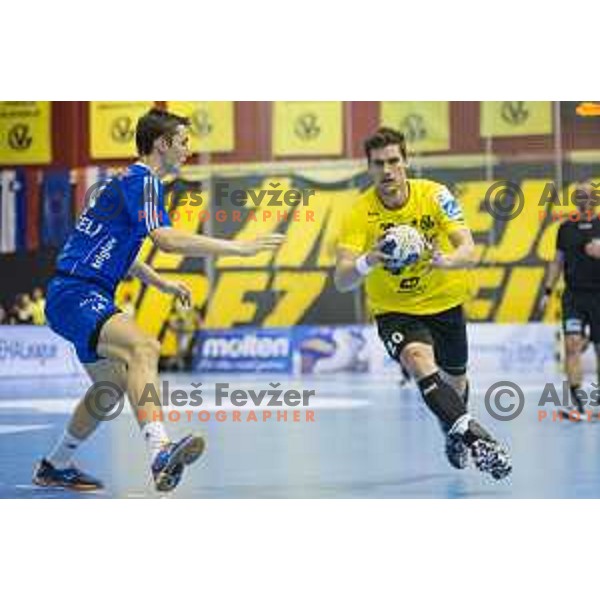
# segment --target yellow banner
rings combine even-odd
[[[552,102],[548,101],[482,101],[480,105],[480,137],[500,137],[530,135],[546,135],[552,133]]]
[[[89,105],[90,135],[90,153],[92,158],[97,159],[120,158],[131,158],[137,155],[135,143],[135,130],[138,119],[154,106],[154,101],[133,101],[129,102],[111,101],[91,101]]]
[[[191,102],[169,101],[167,104],[168,110],[182,116],[188,117],[191,122],[190,132],[191,136],[191,149],[194,153],[213,152],[232,152],[235,146],[234,135],[234,101],[195,101]]]
[[[392,102],[381,102],[380,113],[380,124],[400,130],[406,135],[409,152],[413,151],[418,153],[422,152],[441,151],[448,150],[450,145],[449,102],[445,101],[396,101]]]
[[[350,296],[339,294],[332,285],[336,240],[342,220],[362,192],[363,170],[331,167],[313,170],[298,163],[295,174],[277,175],[264,165],[250,171],[233,166],[227,175],[204,176],[201,195],[182,195],[171,215],[175,227],[191,232],[205,233],[206,223],[211,222],[215,235],[240,241],[279,231],[287,235],[284,243],[276,253],[262,253],[252,257],[221,257],[212,261],[213,275],[210,284],[200,259],[187,259],[179,255],[151,251],[152,243],[147,241],[141,256],[164,276],[183,277],[194,290],[194,306],[206,308],[204,323],[206,327],[228,328],[239,325],[274,327],[319,322],[320,316],[335,314],[339,322],[352,322],[357,311]],[[538,306],[548,262],[554,259],[558,221],[546,218],[538,203],[548,182],[540,179],[523,179],[515,175],[525,199],[522,211],[518,217],[505,223],[500,236],[496,233],[497,222],[482,202],[492,183],[482,174],[478,177],[469,168],[427,172],[427,177],[454,186],[474,237],[478,266],[471,272],[472,296],[464,306],[469,320],[478,322],[521,323],[542,319],[550,321],[555,318],[557,303],[550,304],[543,315],[538,312]],[[143,288],[138,306],[139,323],[154,336],[165,330],[173,300],[149,288]],[[244,207],[217,199],[216,189],[227,190],[227,195],[246,198]],[[298,190],[308,191],[306,204],[288,205],[285,199]],[[193,180],[191,168],[182,176]],[[127,291],[136,292],[129,282]],[[263,198],[259,206],[253,199]]]
[[[274,102],[273,109],[272,144],[274,156],[339,156],[343,151],[343,103],[335,101],[327,102],[305,101]]]
[[[50,101],[2,101],[0,105],[0,164],[18,165],[43,164],[51,162],[52,157],[51,142],[51,130]]]

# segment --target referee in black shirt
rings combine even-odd
[[[596,354],[597,378],[596,382],[600,384],[600,221],[596,212],[597,207],[600,203],[600,189],[587,182],[578,186],[573,198],[578,210],[577,219],[572,216],[559,226],[556,247],[556,257],[549,267],[540,308],[544,310],[555,284],[564,271],[565,288],[562,298],[562,324],[565,342],[566,370],[573,404],[580,413],[584,414],[584,407],[577,393],[582,383],[581,354],[587,342],[585,331],[589,327],[589,339],[594,345]]]

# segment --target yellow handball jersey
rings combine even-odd
[[[370,251],[387,229],[400,225],[414,226],[428,242],[434,243],[443,254],[454,250],[447,234],[455,230],[466,227],[462,210],[458,202],[446,187],[433,181],[411,178],[408,182],[409,193],[408,200],[400,209],[388,210],[377,196],[375,188],[371,188],[360,196],[344,220],[337,243],[338,247],[360,254]],[[376,266],[366,278],[366,293],[370,308],[375,315],[392,312],[422,315],[435,314],[462,304],[469,296],[469,280],[465,270],[453,270],[433,269],[429,263],[432,253],[427,251],[418,262],[403,269],[399,275],[393,275],[381,265]]]

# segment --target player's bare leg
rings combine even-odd
[[[570,391],[571,399],[575,408],[583,415],[584,409],[579,393],[583,379],[581,361],[582,350],[586,339],[582,335],[576,334],[567,334],[565,337],[565,368]],[[568,407],[564,412],[568,414],[571,411]]]
[[[93,385],[102,382],[112,383],[115,387],[115,393],[107,397],[106,391],[101,389],[97,393],[89,392],[78,403],[67,427],[67,432],[83,441],[91,436],[98,426],[103,421],[102,415],[110,412],[122,399],[125,393],[127,377],[127,367],[121,360],[104,359],[96,362],[83,365]]]
[[[106,382],[113,384],[109,398],[106,394],[106,389],[94,391],[93,387],[78,403],[62,435],[50,453],[36,466],[33,477],[34,484],[46,487],[60,486],[81,491],[90,491],[104,487],[100,481],[76,468],[72,463],[73,457],[80,445],[92,435],[102,421],[102,415],[107,414],[121,401],[126,384],[126,368],[123,362],[107,359],[83,365],[93,383]]]
[[[176,444],[170,442],[163,424],[163,413],[159,395],[158,363],[160,355],[160,344],[141,330],[130,317],[123,314],[117,314],[107,321],[99,336],[98,353],[124,362],[127,366],[126,391],[133,410],[149,450],[156,486],[159,491],[169,491],[178,484],[184,467],[197,460],[204,450],[205,442],[201,436],[188,436]]]
[[[467,411],[462,397],[445,379],[435,361],[432,345],[419,342],[411,342],[404,347],[400,355],[401,361],[417,382],[423,398],[428,407],[440,421],[447,434],[446,453],[451,464],[459,469],[467,466],[460,460],[464,453],[464,446],[468,447],[478,469],[490,473],[496,480],[506,477],[512,469],[508,455],[493,438]]]

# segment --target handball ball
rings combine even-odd
[[[423,239],[419,232],[413,227],[406,225],[401,225],[390,229],[385,233],[382,239],[381,251],[390,257],[385,266],[391,270],[399,270],[418,261],[425,250],[425,244]]]

